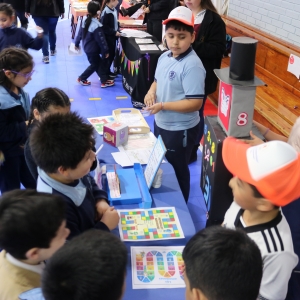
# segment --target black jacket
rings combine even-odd
[[[204,18],[201,24],[200,29],[193,44],[193,48],[201,60],[203,64],[206,71],[205,88],[205,94],[208,95],[212,93],[216,90],[218,79],[213,70],[220,68],[223,55],[226,49],[226,27],[224,22],[220,16],[216,13],[207,9]]]
[[[22,12],[25,12],[25,0],[0,0],[0,3],[4,3],[11,4],[15,10]]]
[[[29,48],[37,50],[41,49],[43,45],[43,38],[37,37],[33,38],[27,31],[22,28],[18,28],[14,25],[11,26],[11,27],[0,29],[0,51],[7,47],[14,46],[20,48],[28,49]]]
[[[145,17],[152,20],[152,19],[157,20],[163,20],[167,19],[169,14],[171,10],[170,0],[150,0],[150,6],[149,4],[150,13],[146,14],[145,13]]]
[[[65,12],[64,7],[64,0],[25,0],[25,11],[29,13],[33,16],[42,17],[58,17]],[[43,4],[44,2],[45,1],[50,4],[47,5]]]

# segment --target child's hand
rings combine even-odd
[[[121,33],[117,31],[116,34],[117,37],[120,37],[121,35]]]
[[[144,110],[150,111],[150,114],[155,114],[162,110],[162,104],[160,103],[156,103],[152,105],[152,106],[144,108]]]
[[[147,8],[142,9],[144,10],[144,13],[150,13],[150,10],[148,6]]]
[[[149,92],[145,95],[144,102],[148,107],[153,105],[155,103],[156,99],[156,94],[154,92],[150,91],[147,91]]]
[[[254,146],[259,145],[265,143],[262,140],[255,135],[254,135],[252,131],[250,131],[250,135],[252,139],[250,140],[242,139],[240,140],[252,146]]]
[[[78,47],[74,46],[75,50],[77,51],[81,50],[80,49],[79,45]]]
[[[108,58],[109,57],[109,53],[108,52],[105,56],[105,58]]]
[[[119,220],[119,216],[117,212],[114,208],[115,207],[110,207],[104,214],[101,220],[109,229],[110,230],[111,230],[117,227]]]
[[[30,17],[30,13],[25,12],[25,17],[28,18]]]
[[[96,208],[98,215],[98,219],[100,220],[104,214],[110,207],[108,203],[107,203],[105,199],[100,199],[96,204]]]

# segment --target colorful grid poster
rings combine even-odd
[[[184,288],[185,285],[183,277],[184,269],[184,262],[182,258],[182,254],[184,246],[172,246],[168,247],[131,247],[132,277],[132,281],[133,289],[167,288]]]
[[[184,236],[176,211],[174,207],[160,207],[160,208],[123,210],[118,210],[120,216],[119,227],[120,236],[121,240],[126,241],[139,241],[152,240],[175,239],[184,238]]]

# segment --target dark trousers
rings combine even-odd
[[[86,70],[78,77],[82,80],[87,80],[89,76],[91,76],[95,71],[100,78],[101,82],[101,83],[105,83],[107,81],[108,77],[107,72],[107,68],[109,68],[109,60],[105,58],[101,58],[99,54],[88,54],[87,52],[87,58],[90,64],[90,66],[86,68]]]
[[[288,291],[287,296],[285,300],[299,300],[300,298],[300,275],[299,270],[297,274],[295,271],[294,271],[291,276],[290,281],[289,279]]]
[[[4,164],[0,166],[0,185],[1,193],[16,189],[20,189],[20,183],[26,188],[36,189],[36,182],[32,176],[27,166],[24,156],[17,156],[15,157],[11,157],[5,158]]]
[[[17,11],[16,9],[16,14],[20,21],[21,25],[21,27],[25,28],[26,30],[28,26],[28,20],[25,16],[25,12],[23,11]]]
[[[107,68],[107,72],[106,72],[108,76],[111,73],[110,68],[112,64],[114,61],[115,56],[116,52],[116,40],[115,40],[113,41],[108,42],[109,51],[109,55],[108,59],[109,63]]]
[[[50,45],[50,50],[54,51],[56,48],[56,28],[58,20],[58,17],[41,17],[33,16],[34,20],[37,26],[39,26],[44,30],[43,37],[43,44],[42,51],[44,56],[49,56],[49,43]]]
[[[184,198],[186,202],[188,201],[190,189],[190,172],[188,166],[192,150],[195,144],[196,139],[199,133],[199,122],[195,127],[185,130],[173,131],[165,130],[157,126],[155,121],[154,124],[154,133],[156,137],[161,136],[167,149],[166,158],[173,167],[180,187]]]
[[[162,20],[147,19],[147,32],[152,35],[160,42],[162,41]]]

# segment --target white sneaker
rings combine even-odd
[[[46,64],[50,63],[49,62],[49,56],[43,56],[43,57],[42,61]]]

